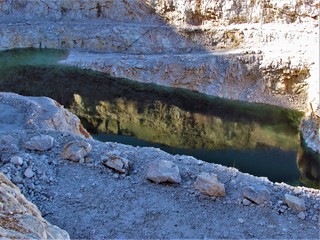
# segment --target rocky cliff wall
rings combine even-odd
[[[153,0],[91,1],[84,0],[74,1],[11,0],[0,2],[0,48],[5,49],[19,47],[43,47],[71,49],[73,53],[62,63],[98,70],[119,77],[124,77],[143,82],[151,82],[168,86],[186,88],[216,96],[253,102],[268,103],[302,110],[306,110],[311,102],[316,109],[319,103],[319,2],[312,0],[305,1],[295,0],[280,1],[272,0],[256,1],[252,0],[188,1]]]

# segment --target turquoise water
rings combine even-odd
[[[284,182],[294,185],[301,185],[302,171],[299,162],[303,161],[303,179],[308,175],[308,157],[297,156],[300,145],[298,130],[298,125],[302,114],[298,112],[262,104],[252,104],[235,101],[230,101],[212,97],[182,89],[175,89],[147,84],[143,84],[123,79],[118,79],[102,73],[60,65],[56,62],[67,57],[67,52],[61,50],[45,49],[18,49],[0,52],[0,91],[10,91],[25,95],[40,96],[47,96],[55,99],[80,117],[85,127],[93,133],[95,138],[101,141],[111,141],[138,146],[151,146],[159,148],[172,154],[179,154],[190,155],[203,160],[237,168],[252,175],[268,177],[271,181]],[[311,178],[309,180],[313,182],[319,180]]]

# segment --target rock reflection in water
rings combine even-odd
[[[94,96],[84,97],[78,94],[74,94],[74,101],[70,107],[71,111],[81,117],[88,127],[99,132],[134,136],[145,141],[154,142],[178,148],[199,149],[253,149],[259,146],[270,146],[285,149],[296,149],[298,145],[298,139],[297,134],[293,131],[280,131],[281,122],[276,125],[261,124],[258,120],[250,119],[250,116],[229,117],[227,112],[225,117],[220,112],[215,113],[213,104],[211,111],[204,113],[200,111],[190,111],[178,107],[177,104],[168,104],[165,99],[152,101],[153,97],[149,100],[146,92],[146,97],[141,101],[127,100],[125,95],[108,101],[101,99],[97,102]]]
[[[299,170],[301,174],[301,181],[307,186],[320,189],[320,155],[312,152],[307,149],[303,149],[303,147],[299,147],[298,153],[297,156],[297,163]]]
[[[19,50],[19,64],[15,65],[14,52],[11,60],[7,50],[4,56],[0,54],[0,63],[7,63],[0,66],[0,91],[10,91],[25,95],[42,96],[47,96],[57,100],[75,113],[86,123],[86,127],[94,131],[135,137],[146,141],[159,143],[167,147],[171,146],[177,149],[184,149],[184,154],[189,154],[199,158],[209,156],[211,161],[238,167],[242,170],[258,176],[267,176],[274,181],[283,181],[292,183],[300,178],[294,157],[299,145],[297,129],[302,114],[290,110],[258,104],[249,104],[212,98],[180,89],[171,89],[148,84],[142,84],[122,79],[116,79],[101,73],[52,64],[65,56],[64,52],[28,50],[26,55],[28,59],[24,62],[21,50]],[[309,184],[304,180],[311,178],[312,181],[319,181],[319,163],[306,163],[311,159],[298,156],[298,163],[301,173],[303,182]],[[42,61],[42,54],[52,58],[48,64]],[[32,64],[32,52],[36,53],[37,61]],[[170,153],[181,153],[171,148]],[[271,172],[277,172],[277,176],[273,178]],[[50,57],[51,52],[56,55]],[[266,151],[262,149],[276,149]]]

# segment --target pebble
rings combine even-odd
[[[238,218],[238,221],[242,224],[245,222],[242,218]]]
[[[317,221],[318,220],[317,215],[314,215],[312,218],[313,221]]]
[[[24,173],[24,176],[27,178],[32,178],[34,175],[34,173],[31,168],[27,168]]]
[[[243,205],[247,206],[251,204],[251,201],[247,199],[243,199],[243,202],[242,200]]]
[[[300,212],[297,216],[301,219],[304,220],[306,216],[304,212]]]
[[[10,160],[10,162],[14,164],[14,165],[21,166],[23,163],[23,161],[21,157],[17,156],[13,156]]]

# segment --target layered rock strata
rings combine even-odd
[[[4,239],[61,239],[65,240],[70,238],[67,232],[54,225],[51,224],[44,219],[36,206],[27,200],[21,193],[18,187],[13,184],[4,174],[0,173],[0,221],[0,237]]]
[[[186,88],[217,96],[248,101],[268,103],[300,109],[305,109],[308,102],[319,103],[318,68],[318,57],[313,53],[318,51],[318,5],[317,1],[234,1],[186,1],[148,0],[116,1],[94,1],[80,0],[71,4],[69,1],[63,0],[48,3],[38,0],[30,1],[1,2],[0,7],[1,48],[26,47],[45,47],[75,49],[64,63],[102,71],[120,77],[124,77],[143,82],[151,82],[163,85]],[[86,54],[82,50],[92,52]]]

